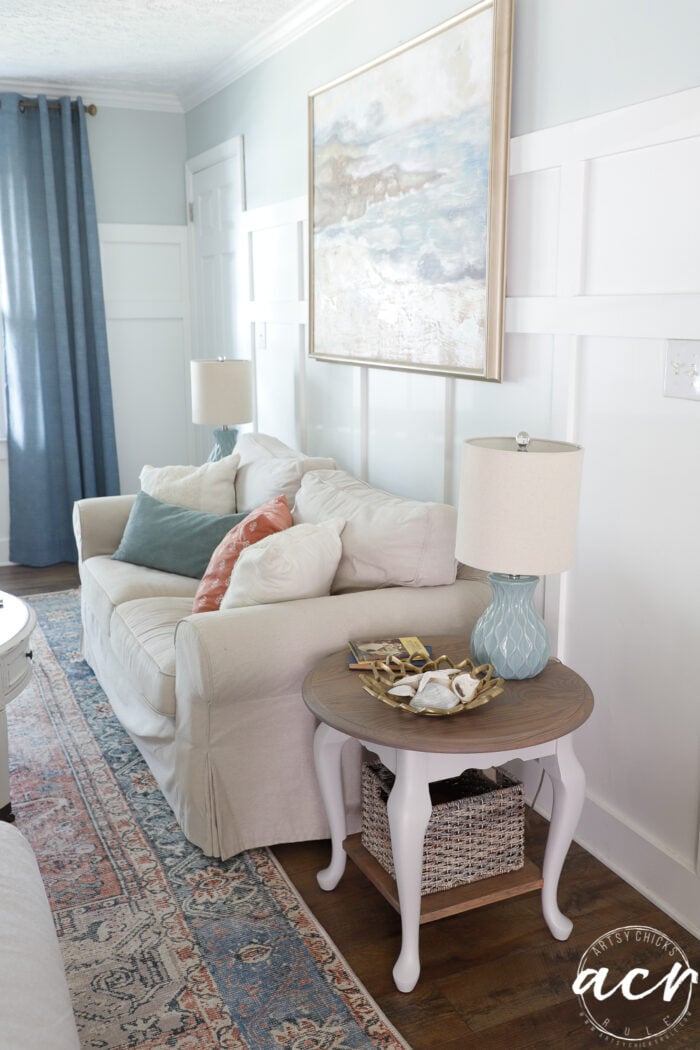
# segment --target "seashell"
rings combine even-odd
[[[420,681],[417,688],[417,692],[421,692],[432,682],[439,684],[450,689],[451,673],[445,670],[436,670],[434,671],[424,672],[421,676]]]
[[[398,684],[388,690],[389,695],[405,697],[413,697],[416,691],[413,686],[406,684]]]
[[[467,701],[473,698],[479,687],[482,684],[480,679],[474,677],[468,673],[463,673],[454,678],[452,683],[452,687],[462,701]]]
[[[459,697],[447,686],[439,682],[429,680],[416,694],[409,703],[410,707],[415,710],[433,709],[448,710],[458,706],[460,702]]]
[[[395,686],[406,685],[417,685],[423,677],[423,673],[418,673],[399,678],[394,684]]]

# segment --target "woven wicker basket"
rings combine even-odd
[[[433,810],[425,833],[421,894],[437,892],[521,868],[524,863],[524,813],[523,786],[502,770],[496,770],[496,782],[479,770],[470,769],[457,778],[436,782],[430,787]],[[390,875],[395,875],[391,846],[386,802],[394,781],[394,775],[379,762],[362,764],[362,845]]]

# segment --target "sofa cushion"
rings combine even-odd
[[[342,536],[343,552],[332,587],[332,592],[391,586],[426,586],[452,584],[456,577],[455,543],[456,527],[456,512],[454,507],[444,504],[404,499],[375,488],[340,470],[317,470],[304,475],[294,508],[294,523],[316,523],[336,516],[346,520]]]
[[[340,536],[344,525],[343,519],[331,519],[318,525],[301,524],[271,535],[243,550],[235,564],[228,587],[221,602],[221,609],[287,601],[328,595],[342,552]]]
[[[235,453],[213,462],[207,462],[200,466],[178,465],[159,467],[144,465],[140,475],[141,488],[144,492],[166,503],[214,514],[229,514],[236,511],[235,480],[239,459]]]
[[[163,571],[200,579],[204,574],[213,551],[230,529],[244,518],[244,514],[219,515],[196,511],[163,502],[141,491],[137,496],[131,511],[119,546],[113,555],[114,559]]]
[[[188,598],[191,606],[198,584],[197,580],[113,560],[110,555],[100,555],[88,559],[80,565],[81,584],[83,604],[91,610],[101,630],[108,636],[114,607],[134,599],[162,596]]]
[[[291,507],[305,472],[314,469],[336,467],[333,459],[318,457],[309,457],[292,449],[272,436],[256,433],[246,433],[239,436],[234,452],[241,458],[235,481],[237,506],[241,509],[252,509],[279,495],[285,495]]]
[[[175,656],[174,637],[177,624],[192,612],[192,599],[183,597],[154,597],[138,599],[120,604],[112,614],[110,640],[115,655],[134,686],[150,707],[169,718],[175,717]]]
[[[215,550],[194,598],[193,612],[214,611],[218,609],[228,586],[235,563],[244,549],[272,534],[292,526],[292,517],[286,498],[282,495],[270,500],[248,515],[230,531]]]

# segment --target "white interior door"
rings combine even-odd
[[[243,261],[240,257],[240,218],[244,205],[244,192],[241,137],[236,137],[190,160],[186,163],[190,241],[193,328],[192,339],[192,357],[198,358],[235,357],[244,356],[240,348],[240,321],[237,308],[242,296]],[[196,427],[195,447],[201,458],[205,458],[211,445],[209,428]]]

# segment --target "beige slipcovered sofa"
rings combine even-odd
[[[455,579],[455,508],[393,497],[335,469],[333,462],[310,459],[263,435],[245,434],[234,449],[240,460],[234,482],[237,507],[246,510],[275,494],[285,493],[296,524],[342,519],[342,554],[328,595],[192,614],[198,580],[114,560],[135,496],[84,499],[75,505],[74,523],[79,553],[84,655],[104,689],[115,712],[145,758],[187,838],[209,855],[226,858],[251,847],[326,837],[328,830],[313,768],[312,741],[315,724],[300,695],[304,677],[322,656],[345,647],[349,638],[468,632],[490,599],[489,585],[481,578]],[[346,756],[346,791],[349,803],[359,805],[359,765],[356,755]]]
[[[79,1041],[61,954],[52,916],[37,862],[30,844],[13,825],[0,822],[0,1050],[37,1050],[44,1047],[54,1050],[79,1050]]]

